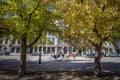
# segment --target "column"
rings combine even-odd
[[[115,52],[115,50],[112,46],[112,52]]]
[[[41,54],[45,54],[43,52],[43,44],[41,47]]]
[[[110,53],[110,49],[108,49],[107,53]]]
[[[37,48],[37,53],[40,53],[39,49],[39,45]]]
[[[106,53],[104,48],[102,51],[104,54]]]
[[[52,53],[52,47],[50,47],[50,53]]]
[[[47,55],[48,51],[48,41],[46,41],[46,45],[44,46],[46,46],[46,50],[45,51]]]
[[[35,54],[35,48],[33,47],[32,55],[33,54]]]
[[[13,52],[17,53],[17,47],[15,47],[15,51]]]
[[[72,47],[72,53],[73,51],[73,45]]]
[[[69,47],[67,45],[67,53],[69,53]]]
[[[48,53],[47,50],[48,52],[48,47],[46,45],[46,54]]]
[[[62,46],[62,52],[64,55],[64,46]]]
[[[88,55],[91,51],[90,48],[89,50],[88,48]]]
[[[55,55],[57,55],[57,50],[58,50],[57,46],[55,46]]]

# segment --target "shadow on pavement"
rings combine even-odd
[[[79,61],[81,62],[77,61],[45,61],[40,64],[38,64],[38,61],[27,61],[27,71],[89,71],[93,72],[94,70],[94,63],[92,62],[82,62],[82,61],[87,61],[85,60]],[[10,59],[6,60],[0,60],[0,70],[4,70],[5,69],[10,70],[8,69],[13,70],[18,70],[19,66],[19,61],[15,59]],[[102,62],[101,66],[104,73],[105,72],[111,72],[116,74],[120,74],[120,63],[110,62]]]
[[[84,62],[84,63],[80,61],[81,62],[77,61],[44,61],[40,64],[38,64],[38,61],[27,61],[27,71],[26,75],[22,78],[19,80],[62,80],[60,79],[67,80],[75,80],[73,79],[80,80],[88,80],[95,79],[99,80],[98,79],[98,77],[95,77],[93,74],[94,67],[94,63],[92,62]],[[104,77],[104,80],[111,80],[115,79],[116,80],[120,80],[120,63],[110,62],[102,62],[101,67],[102,65],[103,75],[100,79],[99,77],[100,80],[103,80]],[[9,77],[12,80],[17,74],[17,73],[19,66],[19,61],[15,59],[9,59],[7,60],[0,60],[0,76],[1,74],[0,79],[2,79],[1,76],[3,76],[3,74],[6,74],[8,78]],[[23,79],[26,78],[28,79]],[[5,78],[4,76],[3,78]]]

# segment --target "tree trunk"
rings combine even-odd
[[[100,62],[101,56],[101,45],[97,45],[96,48],[95,61],[95,68],[94,72],[95,76],[101,76],[101,60]]]
[[[40,51],[39,58],[39,64],[41,64],[41,53]]]
[[[25,34],[22,39],[21,48],[20,63],[19,72],[18,70],[19,77],[21,77],[25,74],[26,70],[26,56],[27,46],[26,48],[27,38]]]

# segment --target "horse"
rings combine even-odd
[[[77,52],[70,52],[72,53],[68,53],[64,56],[68,59],[71,57],[74,58],[74,61],[77,55]]]

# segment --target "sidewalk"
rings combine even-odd
[[[20,56],[21,53],[10,53],[10,56]],[[31,54],[26,54],[29,55]]]

